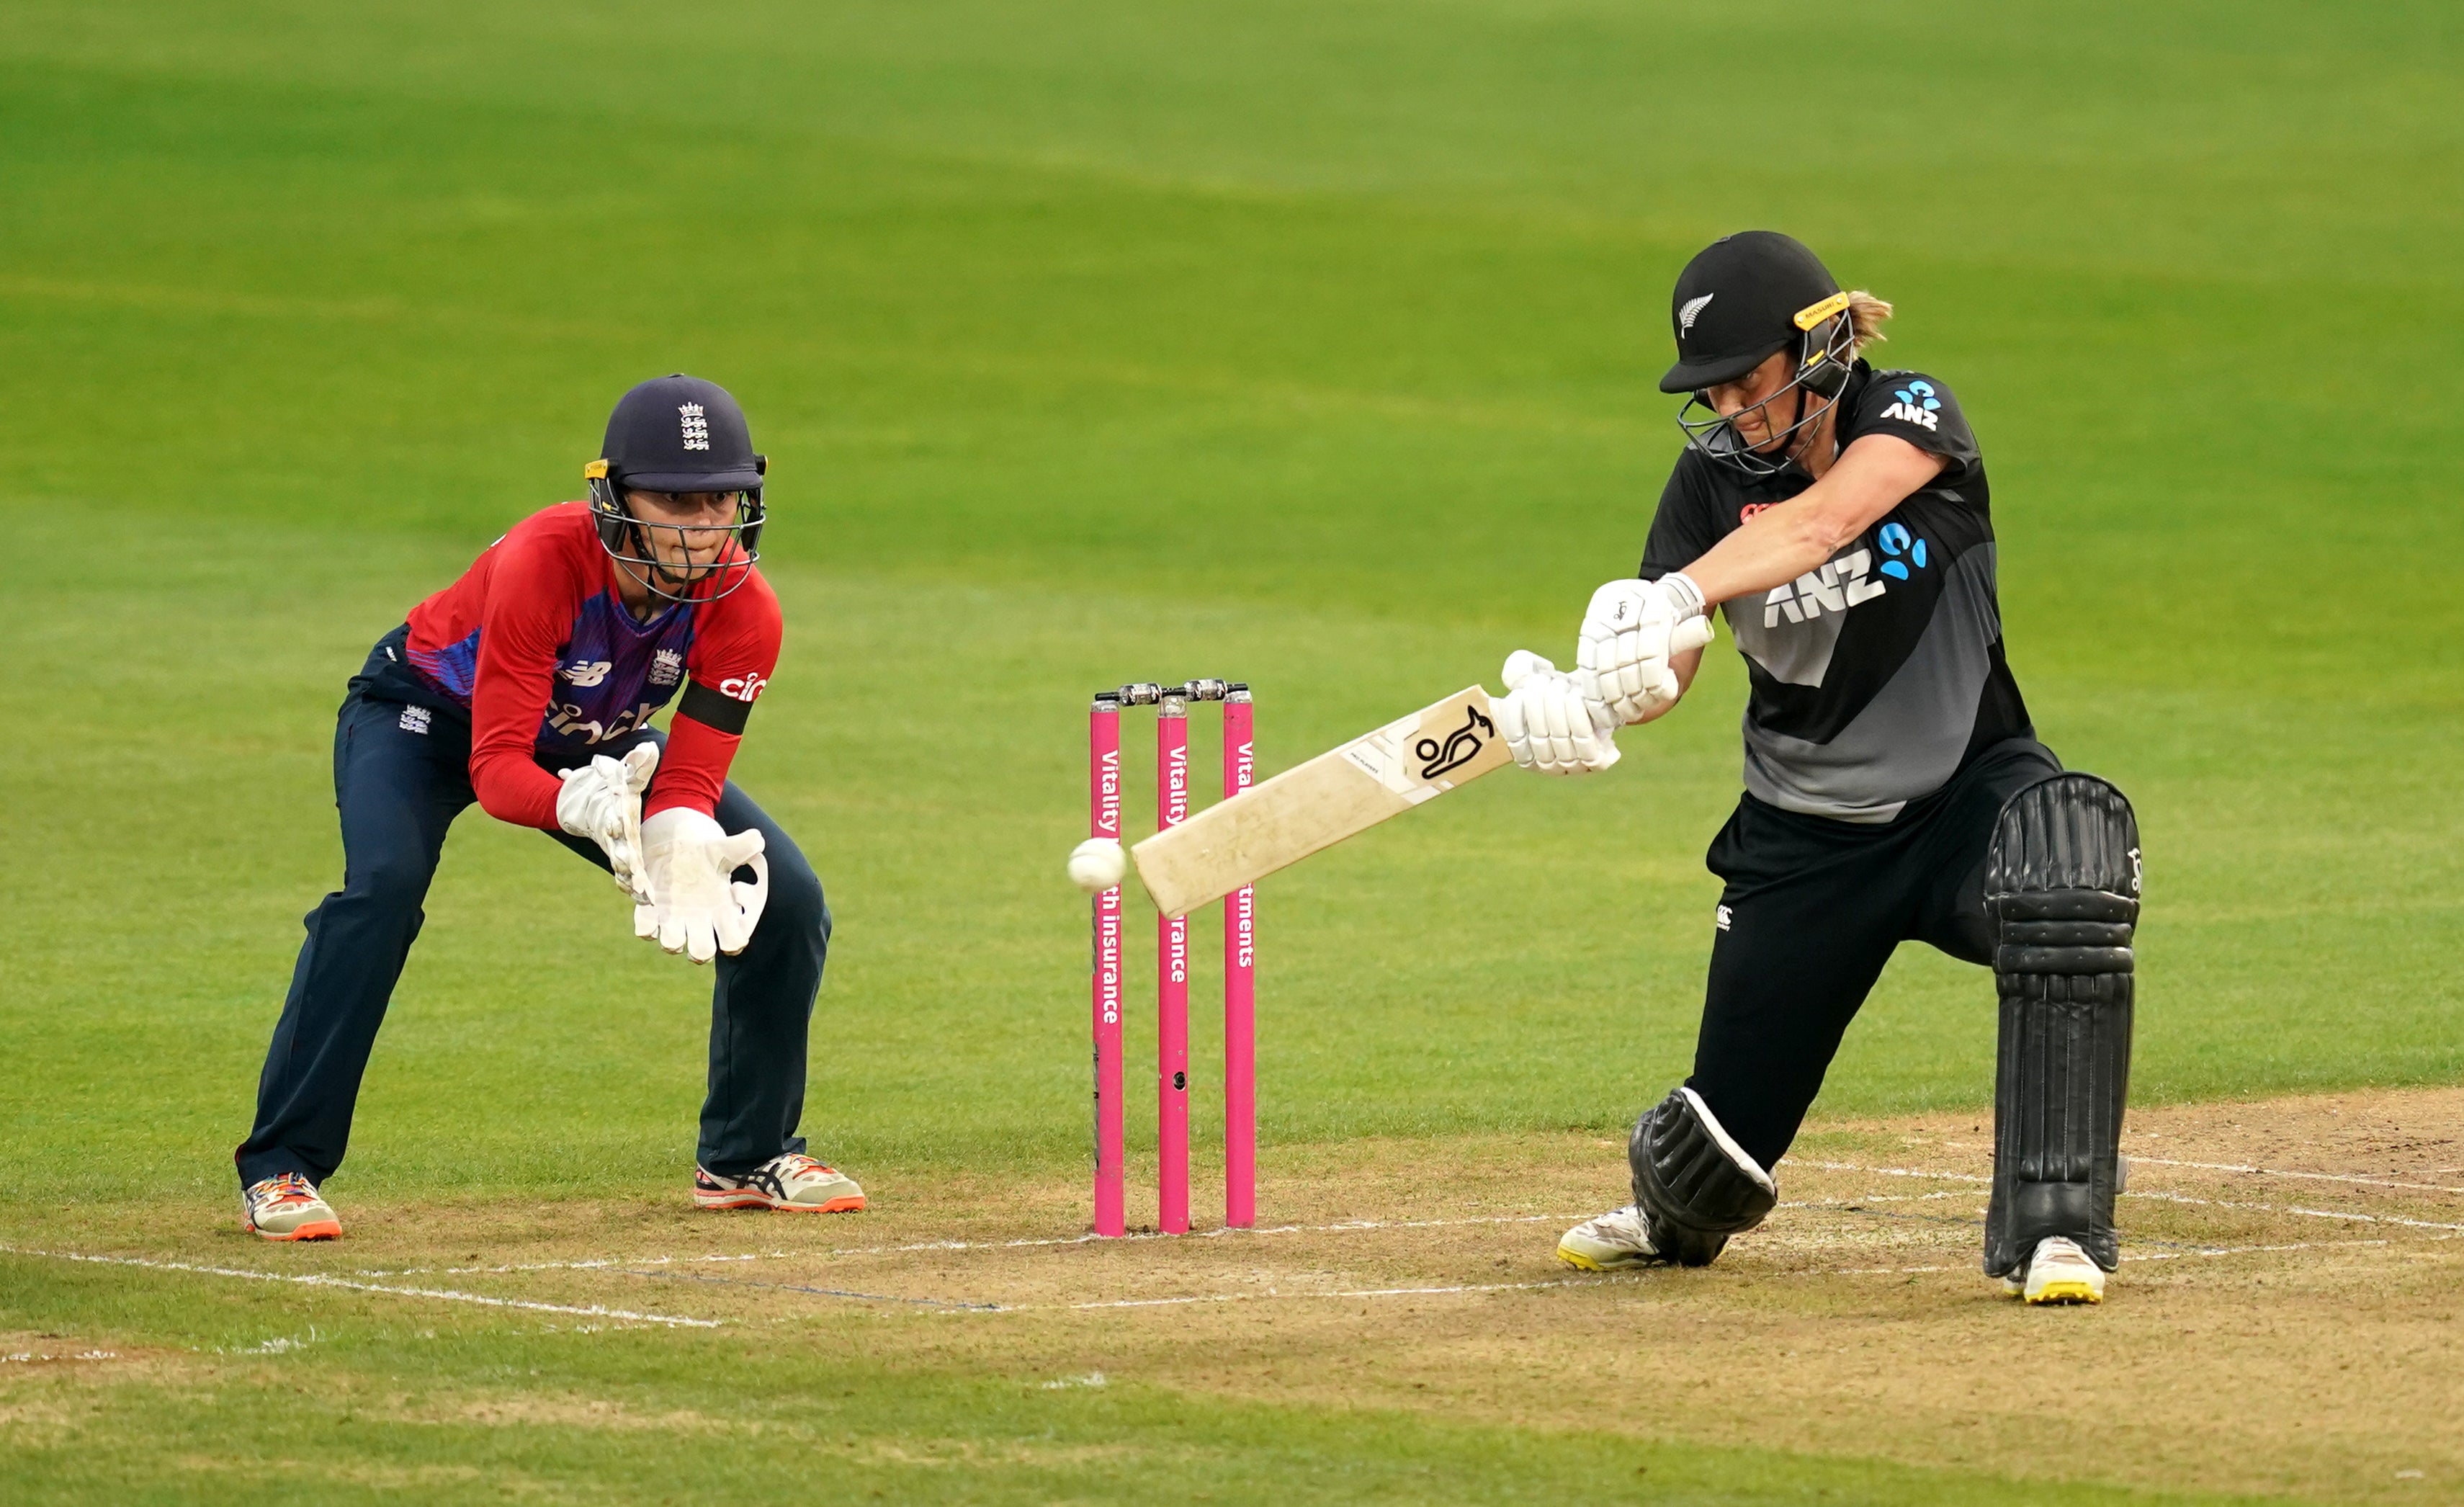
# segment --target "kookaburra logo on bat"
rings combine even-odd
[[[1434,738],[1422,738],[1416,742],[1413,753],[1422,764],[1420,777],[1424,780],[1435,779],[1468,763],[1478,756],[1487,740],[1496,736],[1493,722],[1475,708],[1467,708],[1465,724],[1446,735],[1442,742]]]

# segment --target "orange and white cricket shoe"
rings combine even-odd
[[[322,1240],[340,1238],[342,1230],[335,1213],[305,1176],[295,1172],[256,1182],[243,1191],[244,1229],[263,1238],[275,1241]]]
[[[697,1167],[693,1196],[697,1207],[715,1209],[758,1208],[805,1212],[861,1211],[867,1206],[864,1192],[853,1180],[810,1156],[788,1152],[775,1158],[740,1177],[726,1177]]]

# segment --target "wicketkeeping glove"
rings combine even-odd
[[[588,765],[559,772],[563,783],[555,809],[560,826],[565,832],[596,841],[607,855],[614,883],[639,904],[649,898],[642,875],[640,806],[659,758],[659,745],[646,741],[620,759],[596,755]]]
[[[1678,572],[1653,582],[1626,579],[1608,583],[1595,592],[1578,633],[1576,674],[1622,723],[1638,722],[1667,708],[1682,693],[1670,662],[1671,655],[1706,646],[1714,635],[1701,591],[1689,578]]]
[[[1617,720],[1605,706],[1585,695],[1578,679],[1556,670],[1551,662],[1527,651],[1517,651],[1507,659],[1502,676],[1510,694],[1491,705],[1516,764],[1538,772],[1564,775],[1596,772],[1613,766],[1620,756],[1613,742]]]
[[[669,953],[685,953],[696,964],[708,963],[720,951],[734,956],[748,944],[766,902],[768,876],[762,833],[754,829],[730,836],[712,816],[689,808],[669,808],[641,822],[641,836],[650,901],[635,909],[636,937],[654,941]],[[757,875],[754,884],[732,881],[735,869],[749,866]]]

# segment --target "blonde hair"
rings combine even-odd
[[[1862,355],[1867,345],[1884,341],[1888,338],[1881,331],[1881,325],[1892,317],[1895,306],[1865,290],[1856,289],[1848,291],[1849,308],[1853,328],[1856,354]]]

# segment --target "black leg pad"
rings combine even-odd
[[[1757,1227],[1777,1203],[1772,1178],[1728,1137],[1705,1103],[1692,1089],[1681,1087],[1638,1121],[1628,1146],[1634,1196],[1655,1246],[1662,1256],[1686,1266],[1705,1266],[1721,1252],[1728,1236]]]
[[[2092,776],[2068,772],[2021,790],[2004,804],[1988,858],[1987,898],[1998,928],[1995,968],[2000,1006],[1994,1172],[1987,1227],[1984,1270],[1995,1277],[2013,1273],[2047,1236],[2068,1236],[2108,1272],[2119,1262],[2115,1204],[2133,1023],[2134,929],[2140,907],[2140,847],[2132,808],[2117,788]]]

